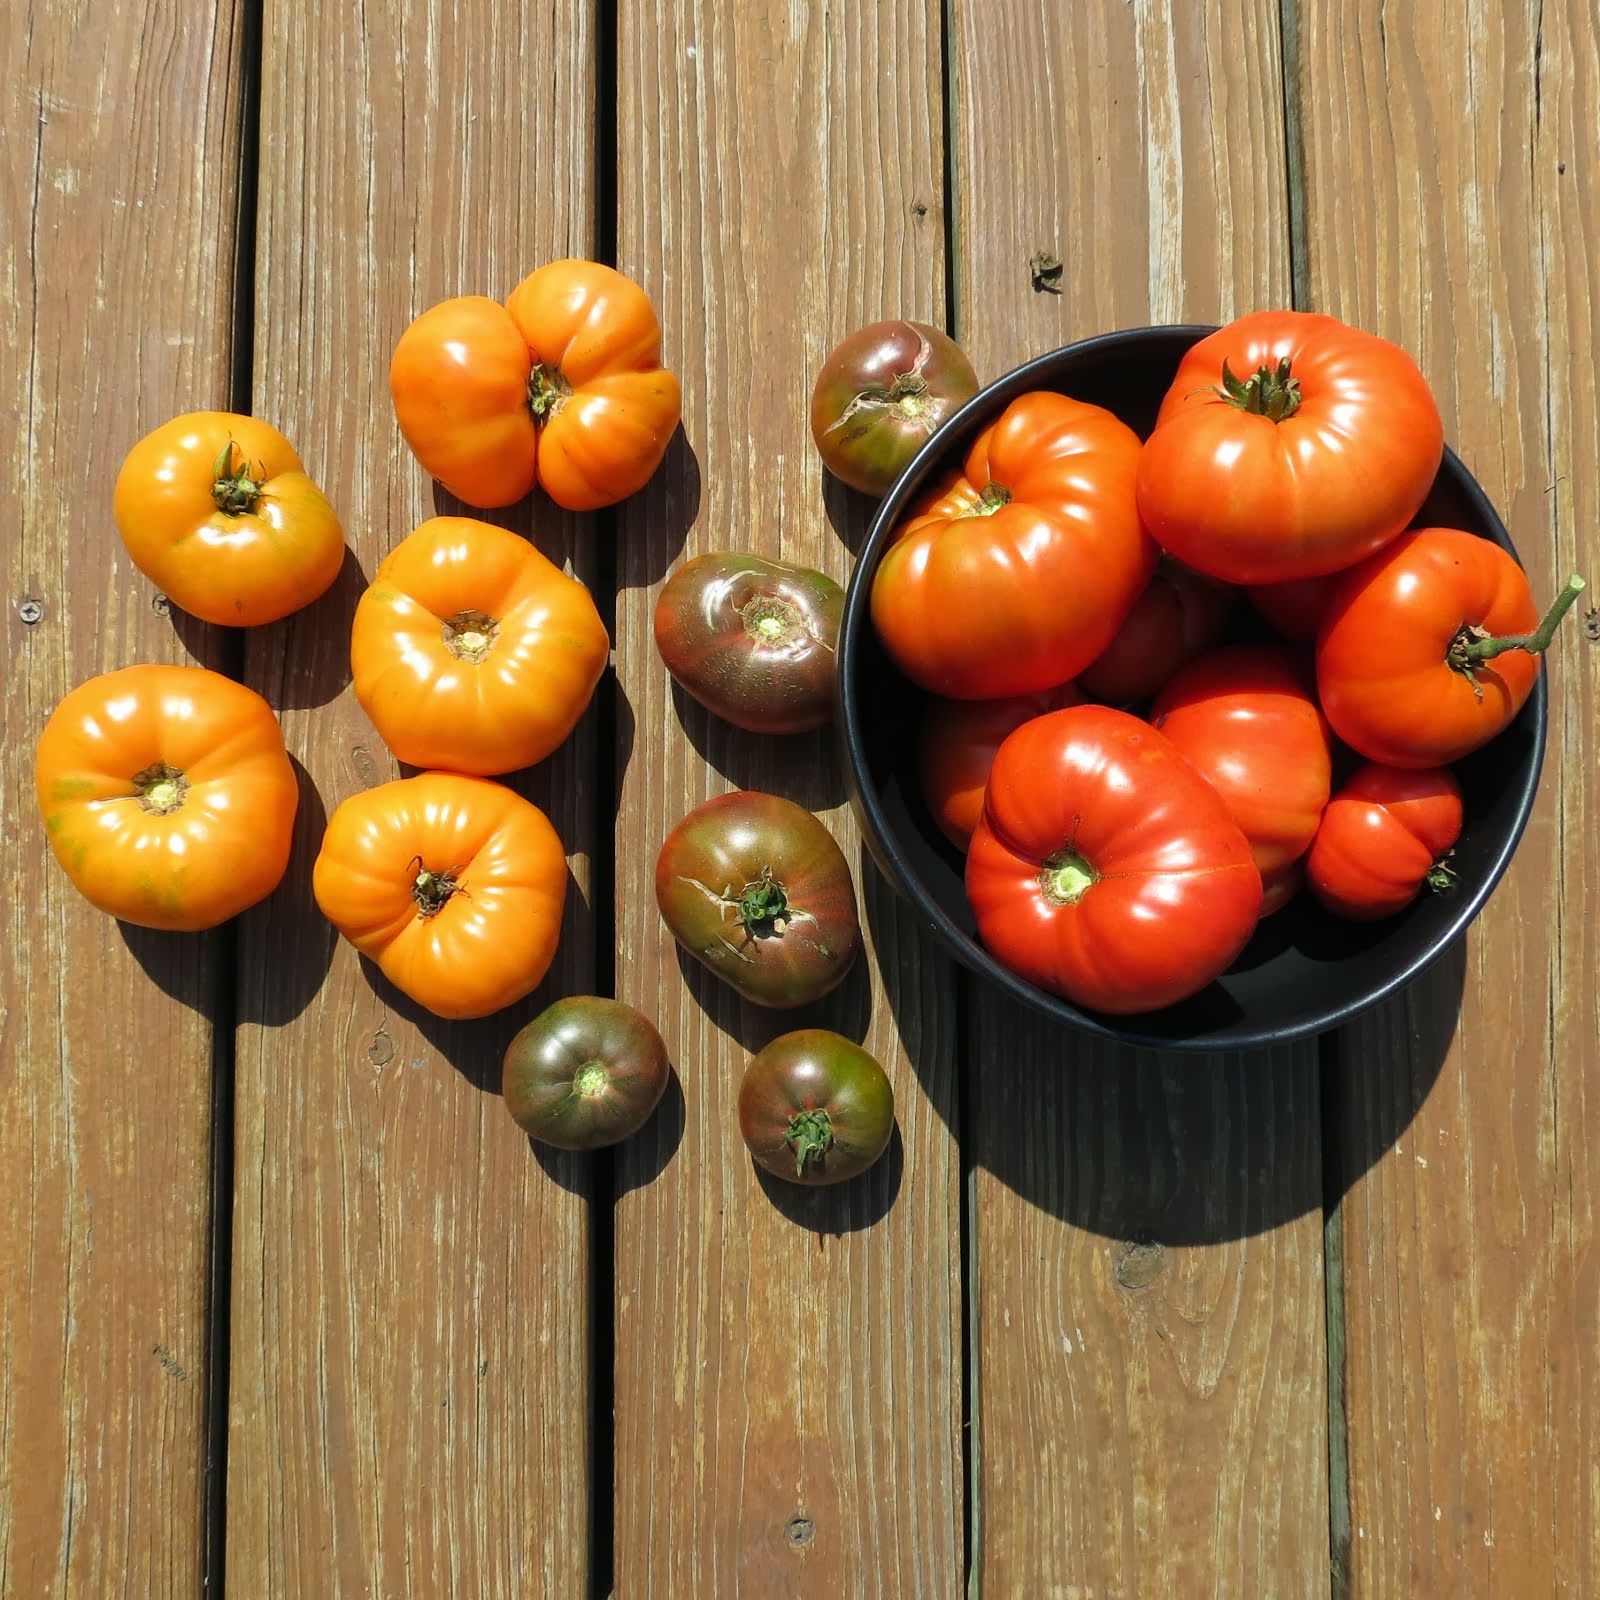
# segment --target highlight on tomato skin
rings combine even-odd
[[[1397,914],[1416,899],[1425,885],[1436,892],[1451,892],[1457,879],[1448,859],[1463,827],[1463,801],[1457,781],[1449,767],[1401,768],[1371,762],[1359,768],[1330,800],[1306,859],[1308,890],[1327,911],[1346,920],[1371,921]]]
[[[195,933],[217,926],[266,898],[280,884],[289,862],[300,789],[276,717],[263,697],[241,684],[204,667],[141,664],[94,676],[71,690],[52,711],[35,746],[35,792],[45,832],[56,860],[78,891],[96,908],[132,925]]]

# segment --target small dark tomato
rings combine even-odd
[[[792,1008],[824,996],[844,978],[856,956],[860,939],[857,904],[848,864],[828,829],[811,812],[784,798],[754,791],[737,791],[701,805],[687,815],[666,839],[656,863],[656,895],[663,919],[682,947],[750,1001],[776,1008]]]
[[[812,396],[810,419],[814,439],[826,469],[849,486],[879,498],[886,494],[915,453],[960,406],[978,392],[978,379],[964,351],[942,331],[924,323],[894,320],[873,323],[850,334],[833,349],[818,375]]]
[[[585,1150],[613,1144],[633,1134],[647,1121],[662,1097],[670,1071],[664,1043],[653,1024],[630,1005],[600,996],[562,998],[521,1029],[513,1038],[504,1056],[502,1086],[506,1108],[519,1126],[535,1140],[564,1149]]]
[[[1174,673],[1221,639],[1239,591],[1194,571],[1163,553],[1149,582],[1108,647],[1078,675],[1078,685],[1085,700],[1122,707],[1154,696]]]
[[[817,1185],[843,1181],[867,1169],[881,1156],[891,1136],[894,1120],[893,1094],[889,1079],[876,1059],[853,1042],[827,1029],[808,1029],[789,1033],[772,1041],[749,1062],[741,1082],[738,1110],[741,1133],[755,1160],[773,1174],[794,1182]]]
[[[794,734],[824,726],[832,719],[835,690],[835,657],[845,595],[840,585],[822,573],[743,552],[717,552],[695,558],[677,569],[664,584],[654,612],[654,632],[659,651],[674,680],[701,705],[740,728],[759,734]]]

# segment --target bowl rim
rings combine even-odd
[[[1037,388],[1062,392],[1061,368],[1084,355],[1187,337],[1191,344],[1219,330],[1217,324],[1149,324],[1099,333],[1043,353],[1001,375],[957,409],[919,449],[881,501],[857,555],[847,587],[839,637],[837,734],[849,780],[850,798],[872,853],[880,860],[893,890],[916,910],[951,956],[967,969],[1035,1011],[1085,1034],[1126,1045],[1175,1052],[1214,1053],[1292,1043],[1330,1031],[1365,1013],[1413,981],[1460,939],[1501,881],[1531,816],[1545,756],[1548,711],[1545,663],[1541,657],[1525,712],[1533,718],[1533,749],[1517,790],[1512,824],[1475,889],[1462,899],[1442,931],[1426,948],[1366,992],[1279,1025],[1229,1028],[1199,1037],[1151,1033],[1140,1028],[1136,1013],[1124,1024],[1106,1014],[1087,1012],[1017,976],[957,926],[924,886],[895,838],[868,767],[858,683],[863,630],[870,629],[870,580],[908,503],[940,460],[971,442],[963,437],[1022,394]],[[1441,459],[1492,537],[1522,566],[1521,558],[1494,506],[1475,477],[1446,444]]]

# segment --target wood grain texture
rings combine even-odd
[[[287,431],[341,512],[355,560],[329,598],[249,640],[248,679],[284,709],[285,732],[310,777],[289,885],[270,913],[246,924],[240,977],[228,1574],[233,1594],[505,1596],[588,1592],[590,1287],[583,1162],[535,1156],[498,1099],[500,1056],[517,1027],[557,994],[591,992],[595,963],[589,873],[596,815],[594,718],[517,786],[552,816],[574,872],[560,956],[535,997],[479,1024],[444,1025],[408,1002],[334,937],[310,901],[309,878],[325,810],[399,770],[347,689],[349,620],[366,571],[442,501],[401,442],[387,390],[388,355],[410,318],[447,294],[506,292],[543,260],[593,252],[594,20],[588,3],[407,4],[362,12],[328,3],[268,7],[263,78],[255,360],[257,409]],[[593,580],[593,527],[538,502],[504,518],[585,579]]]
[[[867,504],[825,488],[806,419],[812,378],[830,346],[853,327],[886,314],[941,319],[944,263],[938,41],[925,6],[714,5],[708,0],[629,0],[619,14],[619,266],[645,283],[662,312],[668,358],[684,380],[685,432],[651,487],[623,509],[618,635],[624,761],[617,879],[618,993],[657,1016],[681,1078],[683,1110],[621,1153],[616,1235],[616,1592],[620,1597],[953,1596],[962,1591],[959,1172],[951,1129],[956,1034],[951,973],[864,865],[856,874],[872,948],[840,991],[801,1012],[761,1012],[680,956],[656,913],[651,879],[659,843],[692,805],[735,786],[777,790],[821,812],[855,864],[861,859],[828,735],[761,741],[717,722],[672,689],[651,636],[655,593],[680,555],[744,546],[846,577]],[[835,1191],[802,1192],[756,1176],[734,1118],[739,1078],[751,1050],[788,1029],[814,1022],[864,1040],[893,1078],[900,1138],[870,1174]]]
[[[0,1018],[0,1596],[131,1597],[200,1592],[203,1560],[213,1004],[223,973],[219,938],[125,930],[80,899],[47,851],[33,796],[34,741],[59,698],[89,676],[139,661],[218,660],[220,638],[201,628],[179,638],[123,549],[111,518],[112,486],[123,455],[141,434],[182,410],[228,402],[238,114],[239,7],[225,3],[198,17],[165,0],[97,6],[22,4],[0,22],[0,394],[0,480],[7,508],[0,649],[0,827],[21,870],[8,889]]]
[[[1242,1057],[1162,1058],[1066,1038],[975,986],[971,1044],[976,1182],[973,1301],[978,1355],[976,1562],[984,1596],[1309,1595],[1327,1592],[1327,1479],[1318,1082],[1314,1048]],[[959,0],[954,9],[960,337],[986,378],[1079,336],[1152,322],[1221,321],[1254,306],[1288,303],[1290,274],[1277,4],[1180,6],[1101,0],[1078,6],[980,8]],[[1060,296],[1033,288],[1028,261],[1043,250],[1064,262]]]
[[[1600,1535],[1600,1369],[1594,1331],[1600,1316],[1600,1258],[1595,1245],[1600,1046],[1595,919],[1600,890],[1594,791],[1600,648],[1584,635],[1579,610],[1549,662],[1549,747],[1537,806],[1510,872],[1468,937],[1458,1021],[1452,998],[1385,1010],[1341,1039],[1345,1144],[1359,1142],[1390,1100],[1432,1089],[1413,1122],[1343,1202],[1350,1543],[1343,1555],[1350,1594],[1573,1595],[1593,1593]],[[1391,337],[1416,354],[1438,393],[1448,437],[1502,513],[1538,591],[1547,594],[1572,570],[1600,573],[1600,445],[1594,359],[1600,291],[1600,178],[1593,161],[1600,114],[1600,62],[1593,6],[1580,3],[1396,7],[1302,2],[1300,23],[1313,304]]]

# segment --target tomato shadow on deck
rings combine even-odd
[[[964,1127],[952,1120],[948,1100],[934,1103],[963,1144],[963,1162],[1056,1218],[1109,1239],[1176,1246],[1220,1243],[1254,1236],[1329,1208],[1389,1150],[1412,1123],[1443,1067],[1458,1020],[1466,971],[1465,941],[1458,941],[1409,986],[1340,1032],[1293,1046],[1209,1054],[1134,1049],[1062,1028],[1055,1034],[1025,1007],[966,978]],[[925,1063],[908,1042],[917,1038],[918,993],[902,991],[893,966],[884,964],[885,990],[918,1071],[931,1088],[943,1075],[936,1051]],[[892,894],[867,857],[862,871],[878,881],[865,900],[880,918]]]

